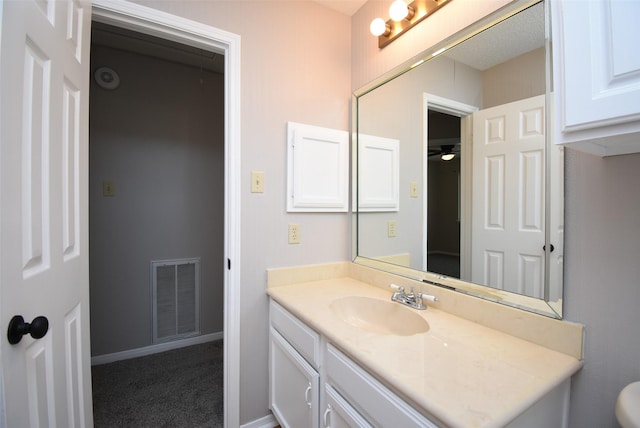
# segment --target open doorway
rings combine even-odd
[[[225,215],[224,223],[225,257],[222,261],[225,270],[224,287],[224,395],[224,426],[239,426],[240,340],[240,273],[242,269],[240,241],[241,240],[240,203],[241,185],[240,172],[241,168],[240,111],[240,36],[217,28],[130,2],[114,2],[107,0],[93,0],[91,9],[93,20],[132,30],[224,54],[225,64]]]
[[[95,22],[92,26],[90,137],[90,260],[92,357],[99,362],[113,361],[222,338],[224,322],[224,284],[225,198],[225,84],[223,55]],[[176,265],[176,289],[155,288],[152,283],[158,266]],[[219,389],[222,397],[223,383],[210,387]],[[181,288],[178,283],[189,284]]]
[[[424,264],[425,270],[469,281],[471,268],[470,256],[471,246],[471,214],[472,130],[472,114],[477,111],[477,107],[424,92],[423,97],[424,138],[422,143],[427,156],[424,163],[425,175],[426,204],[424,219]],[[441,225],[435,220],[446,212],[446,216]],[[435,200],[431,195],[432,187]],[[439,204],[445,205],[441,210]]]
[[[455,278],[460,278],[460,246],[461,220],[460,215],[461,193],[461,117],[429,109],[428,114],[428,188],[427,257],[427,265],[431,271]]]

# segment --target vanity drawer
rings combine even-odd
[[[325,360],[326,372],[328,378],[327,382],[331,385],[356,409],[374,426],[383,427],[397,426],[402,427],[423,427],[436,428],[437,426],[391,391],[359,366],[331,345],[328,345]]]
[[[271,324],[291,345],[295,349],[315,368],[318,368],[319,363],[320,343],[320,336],[314,331],[300,321],[281,306],[271,299],[270,304],[270,320]]]

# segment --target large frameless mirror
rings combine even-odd
[[[354,94],[354,164],[355,262],[556,318],[562,318],[563,207],[563,151],[551,142],[550,79],[550,47],[548,13],[543,2],[527,1],[511,5],[423,53],[410,62]]]

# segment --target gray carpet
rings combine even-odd
[[[218,341],[196,345],[152,355],[92,367],[94,422],[95,428],[116,427],[138,428],[149,427],[223,427],[223,341]]]

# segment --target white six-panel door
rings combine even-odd
[[[92,427],[91,379],[89,352],[88,225],[88,117],[90,2],[75,0],[21,0],[2,2],[0,62],[0,162],[1,306],[0,313],[3,330],[1,350],[4,397],[0,404],[8,427]],[[45,316],[49,322],[48,333],[39,340],[26,334],[18,344],[10,345],[6,337],[7,326],[14,315],[22,315],[27,323],[37,316]]]
[[[545,168],[545,97],[543,95],[482,110],[473,114],[473,172],[472,281],[493,287],[540,298],[544,296],[544,268]]]

